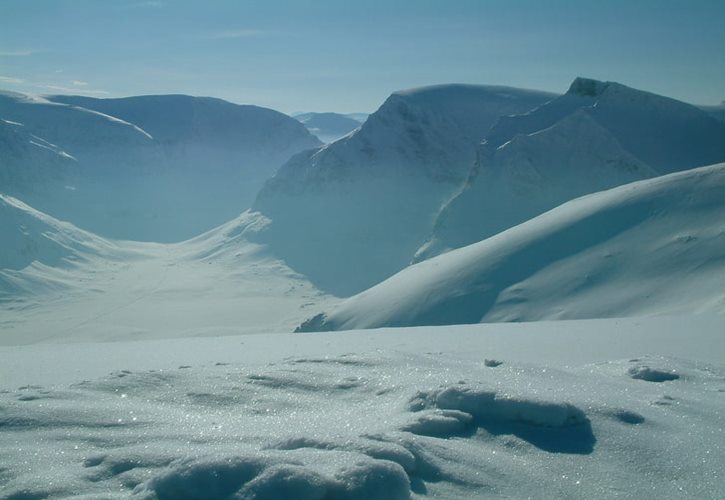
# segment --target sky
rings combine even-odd
[[[58,0],[0,0],[0,89],[42,94],[80,94],[101,97],[178,93],[219,97],[235,102],[266,106],[288,113],[306,111],[372,112],[395,90],[440,83],[470,83],[493,84],[564,92],[576,75],[609,80],[698,104],[717,104],[725,99],[725,0],[440,0],[288,1]]]

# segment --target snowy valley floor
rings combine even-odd
[[[621,497],[664,498],[677,497],[722,498],[725,494],[725,347],[722,317],[712,316],[671,317],[414,328],[317,334],[272,334],[99,343],[42,344],[0,347],[0,498],[83,497],[90,498],[330,498],[487,497],[582,498]]]

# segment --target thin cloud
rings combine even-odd
[[[20,84],[24,83],[24,80],[17,78],[14,77],[0,76],[0,83],[16,84]]]
[[[73,82],[72,80],[72,85],[77,86],[87,86],[88,84],[88,82],[78,80],[74,80]]]
[[[68,87],[56,85],[40,84],[34,84],[33,86],[38,88],[61,92],[77,94],[92,95],[108,95],[109,92],[101,90],[81,89],[74,87]]]
[[[38,50],[30,49],[24,49],[20,50],[0,50],[0,57],[25,57],[33,55],[39,52]]]

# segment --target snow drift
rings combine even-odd
[[[594,318],[691,312],[725,312],[725,163],[637,182],[577,199],[488,239],[411,266],[378,285],[343,302],[330,312],[310,319],[299,328],[303,331],[356,329],[389,326],[434,325],[502,321],[528,321],[550,319]]]

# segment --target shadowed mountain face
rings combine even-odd
[[[257,237],[298,271],[306,275],[321,288],[336,294],[347,295],[364,289],[407,265],[416,249],[430,231],[434,215],[467,177],[475,160],[477,144],[500,116],[527,111],[555,97],[547,93],[502,87],[463,85],[444,85],[394,93],[355,133],[317,150],[302,153],[291,160],[262,189],[253,207],[272,221]]]
[[[72,96],[42,98],[6,93],[0,95],[0,118],[5,119],[1,154],[12,161],[3,162],[0,176],[4,181],[2,190],[25,200],[43,211],[103,235],[118,238],[157,241],[173,241],[188,238],[231,219],[250,206],[259,188],[294,153],[321,144],[300,123],[278,112],[254,106],[240,106],[217,99],[185,96],[147,96],[118,99],[100,99]],[[46,158],[39,158],[39,149],[46,149]]]
[[[614,83],[578,78],[567,93],[526,114],[504,117],[491,129],[479,150],[478,162],[465,188],[445,206],[437,218],[432,238],[417,252],[416,260],[421,260],[483,239],[529,219],[572,198],[641,179],[725,161],[725,125],[695,106]]]

